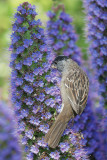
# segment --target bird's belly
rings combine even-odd
[[[67,94],[65,88],[64,84],[63,86],[62,84],[60,89],[61,93],[62,103],[67,101],[68,97],[67,99]],[[63,83],[63,82],[62,81],[62,83]]]

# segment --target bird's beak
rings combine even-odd
[[[55,64],[53,64],[52,63],[51,68],[56,69],[57,68]]]

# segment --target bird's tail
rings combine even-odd
[[[51,148],[55,148],[58,144],[63,133],[67,125],[67,121],[65,124],[65,121],[61,121],[60,119],[57,119],[51,127],[47,134],[46,133],[45,140]]]
[[[74,116],[72,108],[69,103],[67,104],[68,103],[64,104],[63,110],[61,111],[54,123],[51,127],[49,131],[48,132],[45,137],[45,141],[47,142],[49,147],[54,148],[57,146],[64,131],[67,126],[68,123],[71,118],[74,118]]]

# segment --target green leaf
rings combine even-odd
[[[28,30],[24,33],[23,38],[24,39],[30,39],[31,33],[32,32]]]
[[[28,28],[29,27],[29,23],[27,22],[23,22],[22,26],[23,24],[23,28],[24,27]]]

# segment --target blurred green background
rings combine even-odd
[[[25,0],[0,0],[0,99],[7,101],[8,101],[9,97],[10,75],[11,71],[9,67],[9,65],[10,53],[8,49],[11,42],[10,38],[11,32],[11,26],[13,22],[14,21],[13,16],[16,11],[17,6],[21,3],[25,2]],[[86,48],[87,50],[87,44],[85,38],[84,30],[85,26],[85,15],[83,11],[83,7],[82,0],[58,0],[65,5],[65,11],[72,16],[73,20],[73,24],[78,35],[78,40],[77,45],[81,48],[83,55],[84,59],[87,59]],[[46,12],[52,8],[53,2],[52,0],[29,0],[27,1],[33,5],[36,5],[36,10],[38,13],[38,19],[39,17],[42,21],[44,26],[46,23],[46,22],[48,19],[46,15]]]

